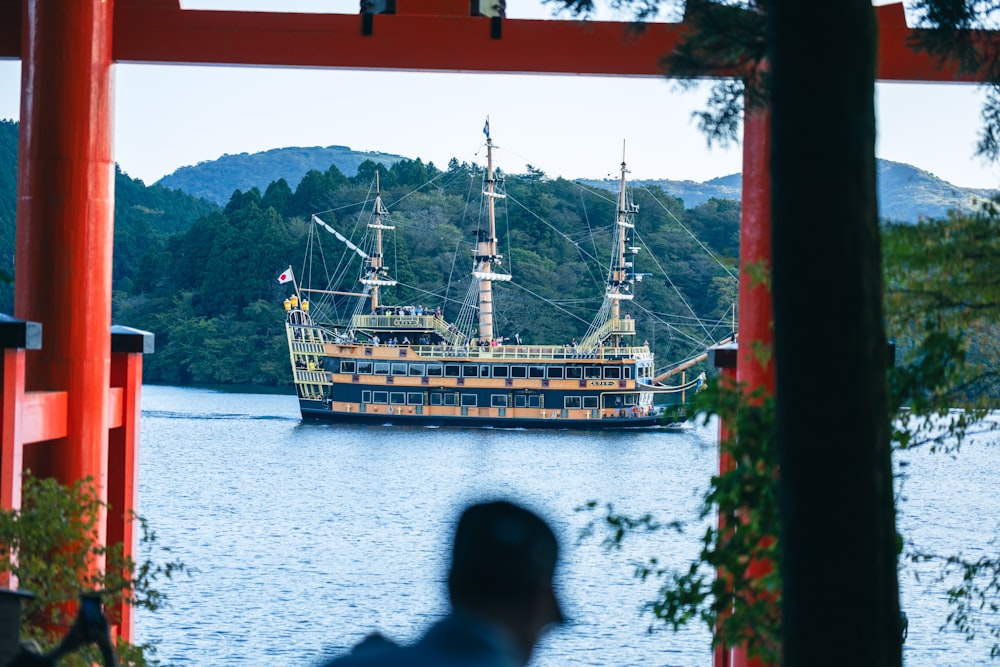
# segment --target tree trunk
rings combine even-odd
[[[882,286],[876,197],[874,87],[876,64],[876,26],[871,0],[842,0],[832,3],[774,0],[769,26],[772,81],[773,276],[777,417],[782,525],[783,664],[788,665],[901,665],[895,526],[886,381],[887,351],[882,312]]]

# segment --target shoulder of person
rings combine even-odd
[[[324,667],[375,667],[397,664],[393,658],[403,649],[380,632],[373,632],[365,637],[346,653],[325,664]]]

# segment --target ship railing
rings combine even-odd
[[[291,349],[297,352],[322,353],[324,344],[334,342],[339,338],[335,332],[325,328],[317,326],[288,325],[288,333]]]
[[[295,383],[305,383],[322,384],[329,383],[330,379],[329,373],[316,369],[309,370],[297,369],[295,371]]]
[[[613,318],[608,320],[595,331],[581,342],[580,347],[586,349],[597,348],[602,340],[606,340],[609,336],[618,335],[635,335],[635,321],[630,318],[626,317],[624,318]]]
[[[433,315],[401,314],[380,314],[378,315],[357,315],[353,317],[352,322],[355,328],[395,328],[412,327],[425,329],[433,327],[432,322],[437,318]]]
[[[457,357],[502,360],[559,359],[603,360],[621,358],[640,358],[653,357],[646,346],[617,347],[601,346],[586,352],[572,345],[554,346],[514,345],[482,346],[430,345],[415,345],[410,348],[421,357],[438,358]]]
[[[461,334],[455,330],[449,328],[448,323],[442,318],[434,314],[381,314],[377,315],[356,315],[351,322],[354,329],[400,329],[411,328],[425,330],[432,330],[445,340],[454,343],[461,339]]]
[[[434,331],[446,341],[453,345],[459,344],[464,336],[452,325],[448,323],[442,318],[434,317],[432,324]]]

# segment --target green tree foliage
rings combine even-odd
[[[895,366],[889,370],[889,413],[895,418],[892,439],[893,448],[927,447],[953,451],[973,428],[984,428],[983,416],[1000,405],[996,384],[1000,358],[997,324],[1000,319],[1000,210],[987,203],[980,209],[914,225],[895,225],[884,228],[885,309],[889,332],[898,343]],[[743,393],[714,383],[697,397],[694,409],[704,416],[718,415],[739,437],[722,440],[719,450],[738,464],[733,470],[712,478],[700,519],[723,516],[721,527],[711,526],[706,530],[700,555],[687,569],[653,559],[636,570],[639,577],[658,577],[663,583],[658,596],[647,609],[673,629],[695,620],[714,630],[721,619],[724,629],[714,637],[729,644],[746,641],[751,652],[774,664],[773,646],[781,631],[780,619],[768,613],[761,600],[781,600],[776,568],[759,580],[746,577],[746,554],[755,560],[782,564],[773,539],[777,534],[776,498],[778,473],[774,449],[774,404],[762,396],[746,398]],[[970,556],[933,553],[907,540],[903,547],[904,562],[939,564],[939,589],[952,605],[941,627],[961,631],[968,640],[986,640],[990,657],[1000,656],[1000,558],[988,552]],[[604,528],[606,545],[617,546],[630,534],[678,527],[678,523],[663,523],[651,514],[636,518],[619,515],[610,504],[591,525]],[[763,541],[749,539],[755,535],[767,536]]]
[[[115,226],[112,277],[117,290],[149,289],[150,275],[137,269],[144,257],[160,255],[165,238],[188,229],[194,220],[208,214],[217,208],[209,202],[158,186],[146,187],[142,180],[129,178],[116,165],[115,180]]]
[[[432,162],[425,165],[419,158],[415,160],[402,160],[393,164],[389,170],[390,181],[393,185],[413,189],[423,186],[433,179],[440,173],[434,166]]]
[[[1000,216],[996,203],[985,202],[980,209],[970,212],[953,212],[945,219],[923,221],[917,225],[892,225],[884,229],[887,294],[890,332],[896,341],[903,366],[896,374],[898,400],[922,413],[936,404],[936,410],[963,407],[974,412],[1000,400],[1000,350],[998,324],[1000,318]],[[947,417],[947,412],[936,412],[937,417]]]
[[[17,193],[17,180],[16,176],[18,147],[18,123],[7,120],[0,120],[0,313],[13,313],[13,289],[16,209]]]
[[[916,321],[922,328],[916,367],[893,374],[894,396],[887,396],[881,347],[884,339],[880,308],[879,246],[874,188],[874,115],[872,105],[875,34],[870,3],[844,3],[836,9],[808,9],[801,2],[688,2],[685,18],[695,27],[667,60],[672,75],[722,74],[737,78],[715,87],[701,125],[710,138],[735,138],[743,100],[753,104],[766,100],[771,113],[774,253],[774,300],[779,395],[775,439],[779,442],[782,496],[781,561],[784,594],[783,659],[786,664],[899,664],[893,509],[890,479],[888,413],[908,398],[925,415],[951,407],[939,398],[971,390],[962,380],[967,348],[942,321],[949,317],[924,310]],[[816,151],[827,157],[827,171],[845,194],[837,209],[818,212],[822,228],[831,234],[822,248],[814,246],[801,222],[801,212],[812,208],[796,189],[798,165]],[[948,558],[964,575],[950,597],[959,604],[956,625],[967,630],[970,607],[998,610],[996,562],[988,558],[974,563]],[[920,4],[932,24],[964,28],[998,10],[995,2],[926,0]],[[998,73],[995,40],[986,46],[975,38],[957,41],[946,29],[936,53],[968,55],[972,72],[988,66]],[[817,391],[802,360],[808,358],[809,347],[822,350],[834,372],[824,378],[824,391]],[[987,106],[984,154],[996,156],[998,111]],[[683,622],[707,607],[696,596],[673,610]],[[806,55],[816,51],[841,53],[836,70],[824,68]],[[639,16],[658,4],[649,0],[615,0],[612,5],[636,7]],[[593,0],[563,0],[559,3],[589,12]],[[837,534],[836,564],[828,565],[832,551],[824,531]],[[722,618],[719,607],[704,616],[713,630]],[[753,74],[766,54],[771,65],[763,77]],[[852,423],[843,428],[832,410],[850,414]],[[850,50],[839,48],[845,33],[857,36]],[[810,308],[818,293],[824,295],[823,309]],[[822,458],[836,451],[836,471]],[[668,589],[668,596],[686,592],[682,584]],[[895,432],[897,439],[913,436],[906,427]],[[824,572],[823,584],[816,586],[815,571]],[[859,608],[849,603],[864,599],[871,603]],[[948,286],[944,280],[930,280],[935,287]],[[968,412],[955,419],[961,429]],[[819,644],[832,649],[816,655]]]
[[[255,188],[247,193],[236,192],[222,215],[222,223],[215,228],[213,242],[202,271],[203,279],[194,305],[199,314],[208,316],[237,313],[254,301],[272,299],[275,295],[274,274],[287,265],[286,259],[290,255],[291,241],[286,224],[273,208],[262,209],[260,193]]]
[[[954,212],[944,219],[925,221],[915,226],[893,226],[885,230],[884,240],[889,331],[898,341],[897,364],[889,376],[895,405],[908,408],[895,420],[895,440],[898,447],[951,451],[958,449],[972,429],[983,429],[988,412],[1000,406],[1000,350],[998,346],[1000,311],[1000,210],[990,201],[974,212]],[[904,556],[915,563],[930,561],[940,565],[939,581],[946,585],[951,610],[943,626],[959,630],[970,640],[985,636],[990,643],[990,657],[1000,656],[1000,556],[988,553],[974,556],[932,553],[908,540]]]
[[[675,631],[691,622],[701,622],[713,631],[713,646],[745,645],[749,656],[759,658],[763,664],[780,664],[781,627],[780,608],[782,592],[780,573],[778,488],[776,483],[775,412],[774,399],[760,390],[751,393],[728,382],[713,380],[695,399],[693,409],[706,424],[715,416],[728,425],[727,436],[720,444],[720,453],[731,460],[734,465],[712,477],[698,517],[706,525],[699,557],[685,568],[653,558],[637,567],[636,573],[639,578],[662,581],[658,597],[647,604],[646,610]],[[660,523],[651,513],[637,518],[619,515],[610,504],[604,508],[602,518],[590,521],[585,533],[602,530],[606,547],[619,548],[626,537],[639,532],[687,529],[683,522]],[[581,509],[589,511],[599,509],[593,501]]]
[[[268,186],[262,199],[261,208],[274,208],[277,213],[283,217],[291,215],[293,196],[293,192],[284,179],[280,179],[273,182]]]
[[[123,554],[120,544],[106,547],[96,538],[99,515],[111,509],[99,499],[91,479],[82,480],[71,487],[62,486],[52,479],[39,479],[28,474],[22,480],[22,509],[0,511],[0,572],[8,572],[17,578],[20,588],[35,595],[23,605],[21,638],[37,641],[45,651],[55,646],[72,620],[70,603],[75,602],[82,593],[99,592],[109,612],[123,601],[133,606],[154,611],[163,605],[166,597],[154,587],[158,581],[185,570],[184,565],[173,560],[158,564],[148,560],[137,563]],[[139,666],[156,663],[151,657],[155,647],[118,642],[117,650],[122,664]],[[134,517],[141,530],[141,550],[148,552],[157,547],[169,557],[169,551],[156,544],[156,537],[140,517]],[[64,659],[63,664],[86,665],[99,663],[100,658],[93,647]]]
[[[274,277],[291,263],[299,276],[312,211],[357,243],[365,230],[373,196],[373,181],[362,179],[378,167],[374,162],[364,164],[350,180],[335,170],[309,172],[293,193],[280,181],[269,186],[263,198],[256,189],[235,193],[224,209],[199,218],[186,232],[167,236],[142,256],[130,282],[115,286],[115,320],[157,333],[157,352],[144,362],[144,376],[149,382],[290,385],[281,300],[289,293]],[[495,284],[495,322],[505,336],[520,333],[525,341],[542,342],[579,340],[599,305],[610,258],[611,227],[615,206],[614,193],[585,190],[573,182],[531,174],[506,176],[508,197],[497,218],[504,268],[513,272],[513,282]],[[380,176],[382,195],[396,231],[386,237],[385,268],[400,284],[382,291],[384,302],[421,304],[455,316],[467,289],[474,235],[483,222],[480,215],[481,170],[453,159],[446,173],[418,160],[404,160]],[[690,228],[712,227],[715,235],[733,242],[738,224],[738,207],[706,207],[700,212],[685,211],[679,201],[654,188],[636,194],[643,211],[636,243],[648,247],[635,259],[644,271],[654,276],[639,284],[635,316],[640,339],[649,339],[660,355],[690,355],[692,342],[674,333],[694,313],[724,314],[732,305],[735,286],[720,287],[731,280],[691,236]],[[359,258],[348,252],[346,265],[326,254],[321,260],[349,277],[357,274]],[[661,279],[661,272],[676,273],[680,298]],[[732,264],[732,243],[712,250]],[[668,318],[675,308],[682,318]],[[351,306],[344,301],[341,316]]]
[[[171,238],[187,230],[196,220],[218,209],[211,202],[157,185],[147,186],[139,179],[132,179],[115,166],[115,229],[112,273],[115,289],[125,293],[149,291],[163,276],[163,267],[157,259],[163,257],[163,245]],[[14,270],[17,183],[18,122],[0,120],[0,312],[13,314],[13,285],[2,277],[13,277]]]
[[[350,179],[335,167],[307,172],[294,190],[281,179],[264,190],[235,191],[224,208],[157,186],[148,186],[117,171],[113,309],[114,321],[155,332],[158,351],[144,360],[144,380],[170,383],[290,385],[281,301],[289,292],[274,277],[292,263],[299,278],[313,212],[357,242],[365,230],[373,197],[373,175],[380,168],[381,191],[396,230],[385,242],[386,268],[400,283],[382,292],[386,303],[411,303],[440,308],[454,319],[467,290],[474,236],[481,225],[482,168],[452,159],[446,172],[418,159],[397,161],[389,170],[369,159]],[[524,175],[502,175],[509,196],[498,209],[497,225],[504,270],[513,272],[513,282],[494,284],[495,320],[503,335],[521,334],[524,341],[543,342],[580,340],[600,302],[608,267],[615,195],[603,190],[589,190],[565,179],[550,179],[534,168]],[[704,244],[732,269],[738,252],[738,203],[713,202],[690,212],[656,187],[634,193],[642,211],[634,241],[645,248],[635,259],[637,270],[652,275],[637,286],[633,312],[639,340],[648,339],[662,360],[679,360],[693,353],[694,343],[679,333],[695,315],[722,318],[734,303],[735,283],[699,244]],[[0,164],[10,168],[10,178],[0,178],[0,228],[4,223],[3,210],[10,210],[10,229],[0,229],[0,250],[8,246],[11,272],[13,265],[17,124],[0,124],[0,150],[10,156]],[[345,276],[357,275],[359,259],[352,254],[348,265],[339,267]],[[14,307],[9,286],[0,285],[0,303],[7,293],[8,313]],[[681,295],[661,278],[671,274]],[[342,301],[341,316],[354,304]]]
[[[323,211],[330,208],[329,193],[334,188],[331,178],[317,170],[309,170],[296,189],[291,201],[291,207],[289,214],[304,217],[314,212]]]

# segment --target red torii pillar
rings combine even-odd
[[[79,0],[69,3],[23,0],[19,36],[22,72],[18,178],[18,206],[15,316],[3,325],[15,334],[4,348],[0,474],[0,503],[5,510],[19,508],[21,476],[28,469],[37,477],[53,477],[67,485],[90,477],[112,514],[99,517],[99,540],[106,545],[121,543],[127,556],[133,554],[136,542],[132,514],[135,506],[142,354],[152,352],[152,334],[111,325],[111,282],[115,167],[112,158],[112,52],[113,0]],[[124,604],[108,613],[121,637],[132,638],[132,608]],[[0,30],[6,47],[11,37]]]
[[[53,476],[66,485],[91,476],[100,490],[107,485],[108,386],[110,381],[111,267],[113,231],[114,165],[112,158],[111,35],[114,2],[95,0],[54,3],[43,0],[25,0],[22,30],[22,85],[18,180],[18,207],[15,317],[43,323],[45,344],[27,355],[26,390],[56,389],[66,391],[71,398],[66,417],[66,437],[48,443],[45,454],[35,457],[32,468],[39,476]]]
[[[22,432],[26,423],[45,424],[49,414],[65,420],[65,434],[23,450],[24,464],[71,482],[91,475],[104,489],[114,485],[109,477],[107,428],[137,428],[137,420],[108,416],[117,410],[136,409],[138,392],[120,400],[110,388],[111,360],[109,332],[113,194],[113,165],[111,155],[111,60],[152,62],[392,69],[662,76],[658,59],[673,48],[686,27],[678,24],[654,24],[635,34],[619,23],[514,20],[459,16],[459,0],[435,3],[432,10],[447,9],[449,16],[427,16],[416,0],[399,0],[397,15],[368,16],[368,31],[357,15],[334,15],[182,11],[177,0],[81,0],[58,4],[43,0],[0,0],[0,57],[22,57],[22,86],[16,316],[43,324],[49,341],[41,350],[20,350],[24,358],[9,365],[31,389],[17,391],[4,379],[4,433]],[[745,125],[742,266],[770,266],[769,195],[766,124],[749,113]],[[907,46],[913,31],[906,26],[902,5],[877,7],[880,45],[879,79],[918,81],[974,80]],[[755,386],[769,382],[769,362],[753,369],[754,351],[772,346],[770,290],[741,281],[739,379]],[[21,472],[5,464],[0,473],[11,500]],[[115,377],[142,381],[135,369]],[[55,398],[38,399],[33,390],[50,393]]]

